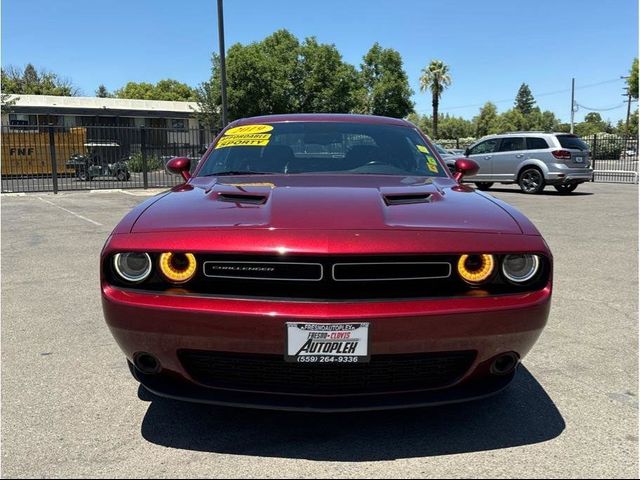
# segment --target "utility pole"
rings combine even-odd
[[[570,133],[573,134],[574,132],[574,125],[575,103],[575,78],[572,78],[571,100],[571,116]]]
[[[218,20],[219,44],[221,67],[221,96],[222,102],[221,109],[222,107],[221,116],[222,128],[226,127],[227,123],[227,90],[226,67],[224,35],[223,3],[223,0],[217,0]]]
[[[629,132],[630,109],[631,107],[631,91],[628,85],[627,85],[625,93],[622,94],[623,96],[627,96],[628,98],[627,112],[625,128],[625,134],[628,134]],[[628,76],[621,76],[620,78],[625,80],[629,78]]]

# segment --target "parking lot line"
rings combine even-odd
[[[44,199],[40,197],[38,197],[40,200],[53,206],[71,214],[81,219],[93,224],[97,226],[102,226],[102,224],[72,211],[58,205],[50,201]]]

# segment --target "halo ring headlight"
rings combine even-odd
[[[147,253],[141,252],[127,252],[116,254],[113,259],[113,265],[116,272],[121,278],[128,282],[135,283],[143,282],[150,274],[152,269],[152,262],[150,257]]]
[[[176,284],[181,284],[190,280],[195,274],[197,267],[197,262],[195,256],[191,253],[185,253],[163,252],[159,258],[159,264],[160,270],[167,280]]]
[[[524,283],[530,280],[538,273],[540,265],[540,260],[537,255],[529,254],[512,254],[505,256],[502,262],[502,271],[504,275],[510,282],[520,284]]]
[[[489,254],[484,254],[470,255],[466,254],[461,256],[458,262],[458,272],[461,278],[466,282],[473,285],[481,284],[489,279],[493,273],[495,268],[495,261],[493,255]]]

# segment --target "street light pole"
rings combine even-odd
[[[219,46],[220,53],[221,79],[221,98],[222,102],[221,109],[221,116],[222,128],[226,127],[227,123],[227,90],[226,67],[224,35],[223,1],[224,0],[217,0],[218,20]]]

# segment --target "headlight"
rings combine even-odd
[[[478,255],[462,255],[458,262],[458,272],[461,278],[467,282],[473,284],[479,284],[489,279],[493,273],[495,264],[493,255],[487,254],[480,254]]]
[[[502,270],[505,277],[510,281],[516,283],[523,283],[533,278],[538,271],[540,264],[539,258],[537,255],[525,254],[517,254],[515,255],[506,255],[503,260],[502,265]]]
[[[147,253],[128,252],[130,253],[119,253],[115,255],[113,261],[114,269],[121,278],[129,282],[136,283],[140,282],[146,279],[149,275],[151,273],[152,265],[151,259]]]
[[[159,264],[162,274],[170,281],[174,283],[185,283],[193,277],[196,271],[197,263],[194,255],[190,253],[179,253],[165,252],[160,255]]]

